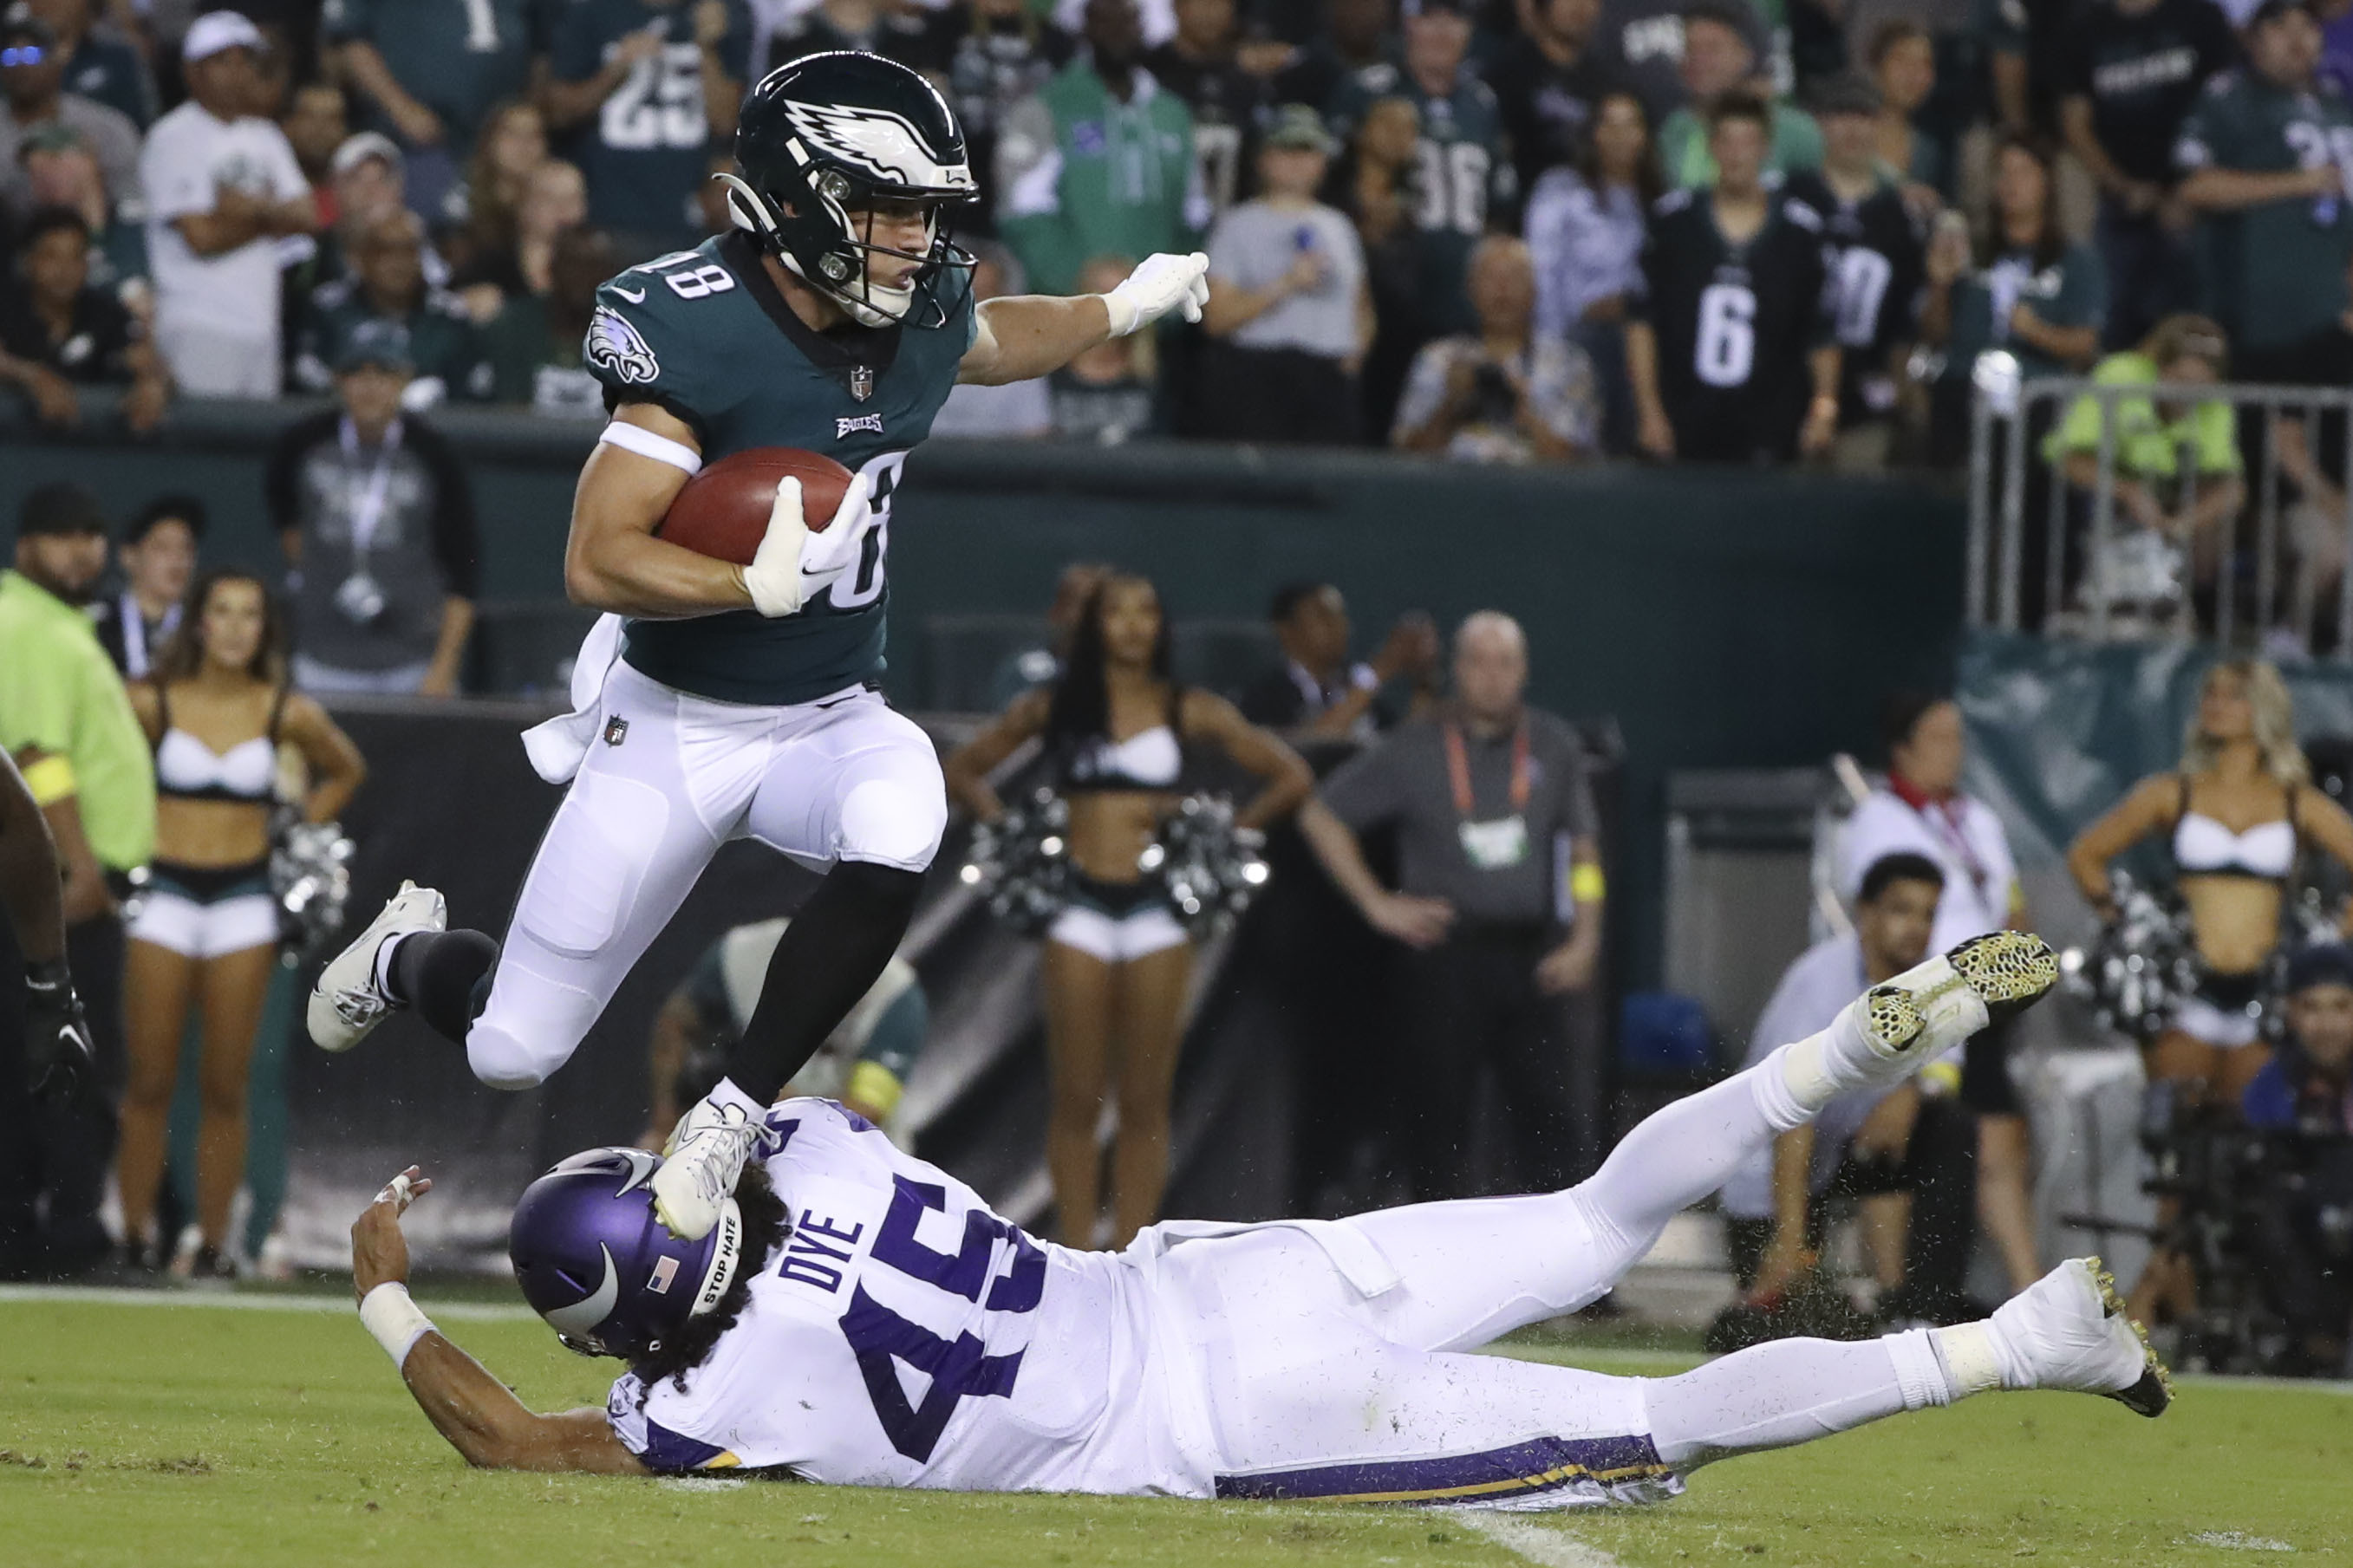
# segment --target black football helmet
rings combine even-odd
[[[943,278],[957,274],[968,289],[972,257],[949,242],[943,208],[977,196],[963,132],[950,106],[923,77],[903,65],[870,53],[834,51],[806,56],[771,70],[742,101],[735,141],[736,174],[715,176],[726,182],[733,221],[803,280],[832,298],[862,324],[937,326],[946,320],[961,296],[942,293]],[[919,255],[872,243],[870,226],[850,216],[878,201],[922,203],[926,209],[926,249]],[[869,277],[868,257],[878,252],[923,263],[907,288],[879,289]]]

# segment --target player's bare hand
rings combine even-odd
[[[1432,948],[1443,941],[1456,915],[1451,903],[1443,899],[1387,893],[1366,910],[1368,921],[1388,937],[1418,949]]]
[[[415,1199],[431,1190],[432,1181],[422,1176],[420,1167],[411,1166],[389,1181],[353,1225],[352,1231],[354,1297],[364,1300],[371,1289],[384,1283],[406,1283],[409,1273],[408,1249],[399,1217]]]

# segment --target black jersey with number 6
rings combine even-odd
[[[1894,184],[1885,181],[1858,201],[1841,201],[1819,174],[1810,172],[1791,177],[1787,193],[1812,207],[1823,218],[1823,248],[1833,334],[1841,350],[1841,422],[1843,426],[1890,415],[1897,391],[1890,364],[1891,352],[1914,337],[1918,295],[1925,277],[1925,237]]]
[[[1635,318],[1648,321],[1656,339],[1659,392],[1675,435],[1677,456],[1687,459],[1736,462],[1792,458],[1811,393],[1807,355],[1830,339],[1825,312],[1821,218],[1810,205],[1781,194],[1771,195],[1766,224],[1742,246],[1728,244],[1717,225],[1709,191],[1672,192],[1655,206],[1643,255],[1644,296],[1633,304]]]

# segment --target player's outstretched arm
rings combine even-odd
[[[1001,385],[1049,374],[1088,349],[1134,331],[1177,310],[1188,321],[1200,321],[1208,295],[1206,254],[1159,254],[1149,257],[1109,293],[1066,298],[1032,295],[1002,297],[978,305],[976,339],[959,363],[959,382]]]
[[[413,1166],[388,1183],[352,1228],[354,1283],[364,1323],[391,1354],[406,1385],[438,1431],[475,1468],[613,1474],[647,1474],[646,1468],[614,1435],[601,1409],[586,1408],[546,1415],[532,1412],[498,1379],[435,1329],[407,1296],[408,1253],[398,1216],[432,1184]]]

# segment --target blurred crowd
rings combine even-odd
[[[1396,447],[1485,461],[1566,461],[1602,455],[1870,468],[1958,458],[1972,374],[1989,353],[2010,373],[2171,378],[2141,347],[2160,322],[2199,310],[2215,373],[2285,381],[2333,373],[2346,333],[2353,4],[2321,0],[254,0],[237,11],[140,0],[15,0],[0,19],[0,214],[17,282],[0,300],[0,373],[49,425],[79,417],[76,384],[113,387],[131,429],[153,426],[172,397],[320,393],[364,323],[398,328],[415,368],[408,405],[497,403],[561,418],[599,411],[579,350],[595,283],[622,267],[695,244],[727,222],[716,185],[745,83],[815,49],[869,48],[927,72],[962,116],[984,195],[955,222],[980,292],[1090,290],[1152,250],[1207,249],[1216,287],[1205,322],[1101,348],[1039,384],[959,389],[942,432],[1113,441],[1145,434]]]

